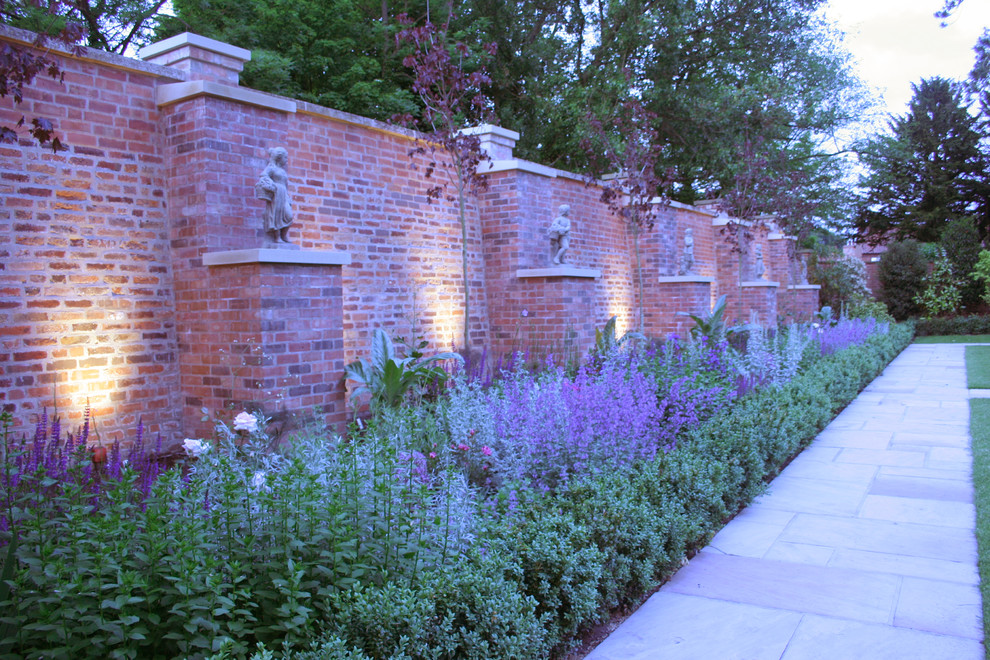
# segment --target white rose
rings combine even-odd
[[[198,457],[203,454],[209,451],[210,445],[206,441],[198,439],[186,438],[183,442],[183,446],[187,453],[194,457]]]
[[[234,429],[238,431],[245,431],[249,433],[254,433],[258,431],[258,422],[254,415],[247,412],[241,412],[234,419]]]

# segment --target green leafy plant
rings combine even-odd
[[[595,345],[592,351],[598,355],[604,355],[620,347],[629,341],[646,341],[646,336],[640,332],[630,331],[624,333],[622,337],[617,337],[616,325],[617,317],[614,316],[610,318],[602,329],[595,328]]]
[[[970,274],[970,277],[983,283],[983,291],[981,297],[984,302],[990,304],[990,251],[985,250],[981,250],[977,261],[974,268]]]
[[[372,339],[370,359],[361,358],[345,366],[346,378],[356,384],[350,397],[354,401],[365,395],[370,395],[371,407],[395,407],[407,400],[414,393],[420,393],[433,382],[444,383],[449,374],[437,365],[439,361],[452,360],[463,363],[462,355],[451,352],[445,352],[426,357],[416,354],[405,357],[398,357],[393,341],[383,329],[375,328]]]
[[[710,312],[700,316],[685,312],[678,312],[677,315],[690,317],[695,322],[695,326],[689,332],[694,340],[704,337],[713,342],[718,342],[725,338],[727,331],[724,316],[727,306],[727,297],[724,293],[717,299]]]
[[[904,320],[918,313],[919,307],[914,298],[924,289],[924,279],[927,273],[927,263],[918,243],[912,240],[891,243],[881,258],[879,269],[879,279],[881,287],[879,298],[887,307],[891,315],[898,320]]]
[[[927,318],[954,314],[962,303],[962,296],[960,282],[955,276],[952,270],[952,265],[940,247],[932,273],[925,278],[925,289],[915,297],[914,301],[921,306]]]

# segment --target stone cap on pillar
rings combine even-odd
[[[186,32],[152,44],[139,50],[138,58],[150,63],[178,68],[189,72],[191,80],[209,80],[237,85],[244,63],[251,59],[251,51],[192,33]]]
[[[461,129],[461,134],[478,136],[481,142],[481,150],[489,156],[493,161],[512,160],[514,147],[520,137],[520,133],[489,124],[484,124],[479,126]]]

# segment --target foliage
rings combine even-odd
[[[46,75],[62,83],[64,74],[57,59],[48,55],[51,46],[69,49],[75,55],[81,55],[83,49],[76,44],[83,34],[83,28],[79,23],[61,21],[57,30],[38,29],[29,49],[6,42],[0,43],[0,98],[11,97],[15,106],[20,105],[23,99],[24,87],[30,85],[38,75]],[[18,129],[28,124],[27,132],[40,146],[50,146],[55,153],[63,148],[51,120],[43,117],[33,117],[29,123],[23,115],[13,127],[0,123],[0,143],[12,143],[18,140]],[[56,23],[57,12],[61,3],[50,3],[45,9],[33,4],[0,0],[0,22],[16,25],[26,13],[48,23]]]
[[[604,371],[567,381],[558,370],[512,377],[502,389],[463,385],[437,419],[429,408],[385,409],[349,441],[303,434],[277,454],[262,453],[264,424],[242,413],[211,442],[189,440],[199,456],[160,476],[142,500],[130,466],[98,493],[67,477],[30,476],[4,455],[4,485],[14,476],[36,485],[1,492],[13,525],[0,533],[9,550],[0,556],[9,591],[0,595],[0,652],[6,655],[96,657],[195,656],[271,658],[275,652],[302,658],[544,658],[565,654],[579,631],[605,618],[611,608],[628,606],[678,567],[686,554],[701,545],[885,365],[910,338],[910,329],[897,327],[822,358],[781,388],[758,391],[729,407],[726,346],[670,341],[637,355],[622,351],[606,361]],[[523,447],[545,447],[543,426],[517,409],[528,401],[561,404],[567,430],[556,450],[560,463],[551,465],[549,451],[529,460]],[[509,443],[515,441],[515,465],[546,467],[533,489],[512,476]],[[622,435],[637,424],[676,440],[676,449],[657,450],[665,436],[645,435],[638,445]],[[469,442],[473,460],[485,457],[502,476],[489,482],[467,468]],[[85,456],[66,463],[68,476],[93,465]],[[499,446],[481,444],[498,424]],[[503,400],[501,420],[488,406]],[[56,453],[38,465],[62,465]],[[661,423],[648,411],[664,409]]]
[[[380,328],[373,330],[370,358],[361,358],[345,366],[345,377],[356,384],[351,393],[352,402],[368,394],[372,408],[376,409],[383,406],[394,407],[406,402],[411,396],[419,397],[428,386],[435,385],[442,387],[449,373],[435,363],[450,360],[463,364],[463,357],[456,353],[445,352],[426,357],[417,354],[401,357],[397,355],[394,344],[386,332]]]
[[[448,25],[450,42],[495,43],[484,91],[500,124],[522,133],[515,152],[519,157],[566,169],[586,172],[590,161],[579,145],[589,134],[586,118],[589,111],[607,122],[614,109],[613,100],[636,90],[645,109],[655,117],[656,146],[663,154],[655,174],[672,182],[671,197],[687,202],[731,192],[743,164],[745,144],[759,145],[759,153],[768,159],[778,192],[793,184],[799,206],[814,206],[817,218],[842,218],[848,204],[843,172],[848,166],[846,155],[833,151],[830,136],[864,116],[867,96],[852,71],[840,34],[819,16],[823,0],[743,0],[701,3],[617,1],[602,3],[577,3],[569,0],[457,0],[449,10],[446,3],[405,2],[397,4],[357,0],[306,1],[275,4],[261,0],[173,0],[176,19],[167,22],[159,37],[189,30],[253,50],[254,58],[245,67],[242,80],[249,85],[382,120],[396,113],[416,115],[422,102],[401,62],[409,51],[391,38],[402,29],[397,16],[404,12],[418,24]],[[478,61],[471,53],[465,67],[472,71]],[[774,211],[769,200],[763,209]]]
[[[881,322],[894,323],[895,319],[889,312],[885,304],[871,298],[863,298],[855,300],[845,308],[845,314],[847,318],[854,319],[874,319]]]
[[[644,330],[644,288],[639,239],[641,234],[652,229],[659,211],[670,201],[663,195],[668,184],[657,171],[662,156],[657,115],[647,110],[639,98],[630,95],[619,105],[607,124],[592,114],[587,117],[592,136],[582,144],[588,156],[595,178],[589,184],[600,185],[602,190],[600,198],[614,215],[623,219],[633,236],[638,290],[639,310],[638,329],[641,334]],[[604,181],[599,178],[609,173],[614,177]]]
[[[950,222],[943,228],[939,243],[940,247],[944,252],[951,266],[953,274],[959,279],[959,285],[962,298],[962,305],[967,308],[971,308],[978,304],[981,298],[982,285],[970,275],[977,266],[982,246],[981,238],[973,217],[966,217]]]
[[[716,301],[712,307],[711,311],[702,316],[698,316],[685,312],[677,312],[678,315],[690,317],[695,322],[695,326],[690,330],[691,337],[697,340],[703,337],[711,343],[717,343],[725,339],[727,331],[724,316],[727,306],[727,297],[724,293]]]
[[[983,290],[981,297],[984,302],[990,305],[990,251],[981,250],[978,255],[977,262],[970,273],[971,278],[979,282],[982,282]]]
[[[809,282],[820,285],[819,297],[820,303],[841,310],[852,304],[857,304],[872,297],[866,283],[866,268],[862,260],[844,254],[838,250],[814,253],[809,270]]]
[[[592,355],[602,359],[606,356],[614,352],[631,341],[646,341],[646,337],[641,333],[633,331],[628,331],[618,338],[616,330],[617,317],[613,316],[608,320],[603,328],[595,330],[595,343],[591,350]]]
[[[748,336],[745,349],[734,354],[732,362],[739,374],[738,392],[742,394],[757,387],[765,387],[780,388],[795,377],[813,337],[802,327],[794,324],[781,327],[774,332],[768,331],[757,323],[751,323],[748,327]]]
[[[934,317],[954,314],[962,303],[961,282],[955,277],[951,264],[942,250],[935,262],[932,272],[924,278],[924,289],[913,299],[922,309],[926,317]]]
[[[916,334],[920,337],[946,335],[975,335],[990,334],[990,316],[984,315],[969,315],[956,317],[923,319],[916,322]]]
[[[417,102],[401,63],[402,53],[393,39],[398,28],[394,7],[369,0],[334,0],[279,2],[260,0],[171,0],[175,18],[163,17],[156,35],[159,39],[189,31],[252,50],[252,59],[244,65],[240,83],[247,86],[382,120],[397,114],[416,112]],[[426,3],[403,2],[400,10],[417,15],[426,11]]]
[[[464,295],[463,348],[465,352],[470,352],[470,294],[468,264],[467,199],[487,187],[487,178],[479,173],[478,166],[489,157],[481,151],[479,136],[465,130],[470,124],[484,119],[489,113],[489,102],[481,87],[491,81],[482,65],[470,72],[467,65],[472,49],[463,41],[451,42],[450,16],[448,12],[447,22],[439,26],[428,21],[419,27],[406,15],[400,15],[399,21],[403,28],[396,36],[396,44],[410,46],[413,50],[401,61],[414,75],[412,88],[423,104],[422,121],[432,131],[428,140],[420,140],[410,156],[423,155],[430,159],[425,174],[429,180],[438,168],[446,174],[447,181],[434,184],[427,191],[427,198],[432,201],[442,197],[448,183],[455,188],[456,194],[447,196],[447,201],[457,201],[461,236],[462,272]],[[414,121],[408,113],[394,119],[408,125]],[[495,49],[494,43],[484,47],[489,54]]]
[[[914,95],[907,115],[893,118],[890,124],[891,135],[882,136],[859,147],[860,157],[869,171],[860,184],[866,191],[860,202],[855,223],[859,235],[873,242],[884,240],[913,238],[925,242],[938,241],[945,225],[982,209],[990,189],[986,159],[979,147],[980,137],[975,118],[969,114],[958,85],[948,80],[936,77],[914,85]],[[990,232],[989,217],[982,210],[977,226],[984,237]]]
[[[135,47],[149,43],[161,17],[161,13],[167,4],[166,0],[73,0],[68,2],[24,0],[6,0],[0,4],[0,16],[3,22],[36,32],[50,34],[63,30],[67,25],[74,24],[80,26],[82,32],[79,36],[85,40],[85,45],[101,50],[122,54]]]
[[[894,319],[903,320],[918,313],[919,309],[914,299],[924,288],[924,279],[927,274],[927,264],[916,241],[910,240],[890,243],[886,252],[882,255],[879,267],[879,278],[881,289],[879,298],[887,307]]]

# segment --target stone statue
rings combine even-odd
[[[685,229],[684,242],[679,275],[690,275],[694,273],[695,262],[694,253],[694,246],[693,229],[689,227]]]
[[[807,262],[804,254],[799,254],[797,258],[798,272],[798,285],[809,285],[808,279]]]
[[[762,244],[756,243],[754,247],[754,270],[755,280],[762,280],[765,272],[765,268]]]
[[[291,243],[288,239],[288,232],[293,220],[291,205],[287,187],[288,183],[288,177],[285,169],[287,165],[288,157],[287,150],[279,146],[269,150],[270,159],[255,186],[255,197],[266,201],[263,220],[265,230],[271,234],[273,242]]]
[[[556,265],[563,264],[565,255],[569,246],[569,236],[571,228],[571,222],[568,216],[570,209],[568,205],[564,204],[559,206],[558,212],[559,214],[552,222],[548,230],[548,234],[551,243],[552,263]]]

